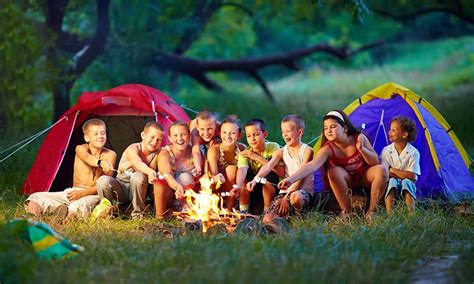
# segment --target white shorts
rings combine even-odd
[[[85,189],[75,187],[77,188],[68,188],[63,191],[59,192],[40,192],[34,193],[28,197],[24,204],[26,204],[30,201],[37,203],[41,208],[41,214],[47,214],[52,213],[56,214],[61,213],[66,207],[67,212],[71,212],[76,214],[77,216],[86,218],[93,210],[100,200],[98,195],[89,195],[81,198],[77,200],[71,202],[67,197],[67,193],[76,190],[83,190]]]

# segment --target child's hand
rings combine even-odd
[[[177,199],[180,199],[185,197],[185,190],[181,184],[177,184],[175,192],[175,195]]]
[[[148,179],[149,184],[153,184],[157,179],[157,175],[155,171],[151,169],[150,170],[148,174],[147,173]]]
[[[240,195],[240,189],[235,183],[232,187],[232,189],[230,191],[230,196],[234,198],[238,198]]]
[[[250,159],[252,159],[252,156],[253,152],[251,150],[247,149],[245,150],[240,152],[240,155],[245,158]]]
[[[202,175],[202,170],[201,166],[196,164],[194,170],[192,172],[193,177],[198,177]]]
[[[82,190],[74,190],[67,192],[67,197],[71,202],[79,199],[83,197],[84,197]]]
[[[253,192],[255,186],[257,182],[254,180],[250,181],[252,182],[248,182],[246,186],[248,191],[251,192]]]
[[[356,148],[360,151],[362,150],[365,140],[365,136],[363,135],[359,135],[356,142]]]
[[[109,161],[105,160],[101,160],[101,169],[102,169],[104,173],[109,173],[114,170],[113,166],[112,165]]]
[[[292,182],[287,179],[289,178],[286,178],[282,180],[278,183],[278,188],[281,189],[286,189],[290,187],[292,183]]]
[[[288,198],[290,193],[288,193],[281,199],[280,203],[279,210],[278,212],[279,216],[283,216],[287,215],[287,214],[289,210],[289,202],[287,198]]]
[[[213,176],[213,179],[214,183],[218,183],[222,184],[225,183],[226,180],[225,179],[224,175],[221,173],[216,174],[218,175]]]

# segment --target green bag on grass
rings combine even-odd
[[[72,243],[57,233],[50,227],[47,224],[26,219],[17,219],[9,221],[5,224],[3,229],[16,233],[14,234],[28,243],[30,243],[36,254],[39,259],[61,259],[71,257],[84,250],[84,248],[78,245]]]

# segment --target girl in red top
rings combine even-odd
[[[388,179],[388,173],[385,167],[379,164],[378,156],[372,147],[367,137],[354,127],[348,117],[342,111],[334,110],[328,113],[323,119],[323,136],[320,150],[315,155],[313,160],[303,166],[291,176],[282,180],[279,184],[280,188],[288,188],[292,183],[313,173],[328,161],[329,166],[327,173],[327,177],[332,190],[342,210],[342,215],[351,213],[352,209],[349,199],[348,193],[348,189],[361,188],[370,188],[370,202],[367,214],[369,218],[375,213],[377,204],[379,204],[383,195]]]

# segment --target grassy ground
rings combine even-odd
[[[143,221],[118,220],[100,221],[94,224],[79,222],[60,225],[53,219],[45,220],[71,241],[84,246],[86,250],[72,259],[61,261],[37,261],[29,248],[8,238],[0,239],[0,283],[29,282],[126,282],[135,281],[172,282],[298,282],[406,282],[418,266],[432,256],[455,254],[462,256],[451,270],[455,282],[472,283],[474,220],[471,216],[459,217],[449,208],[430,205],[419,209],[415,215],[409,217],[402,209],[390,218],[382,214],[370,226],[356,216],[349,223],[317,213],[291,223],[291,232],[269,236],[258,236],[253,234],[217,235],[188,234],[171,238],[164,236],[157,222],[151,219]],[[387,55],[387,64],[347,69],[323,69],[317,66],[284,79],[271,82],[270,87],[276,95],[277,103],[273,105],[266,101],[258,88],[251,83],[226,80],[225,87],[231,91],[224,95],[216,96],[198,88],[191,91],[183,90],[175,99],[194,109],[206,108],[216,110],[223,114],[235,113],[244,121],[253,117],[261,117],[267,121],[271,140],[281,142],[279,124],[281,117],[292,112],[301,114],[306,119],[307,129],[303,140],[308,141],[319,135],[321,119],[324,113],[333,108],[342,108],[365,92],[388,81],[394,81],[407,87],[426,98],[444,115],[470,153],[474,154],[474,127],[470,124],[474,117],[474,101],[468,97],[474,90],[474,48],[471,37],[432,43],[422,43],[392,47],[399,55]],[[41,141],[37,141],[0,166],[0,223],[24,213],[18,193],[36,154]],[[8,140],[0,141],[0,150],[27,136],[25,130],[10,135]],[[166,226],[180,225],[166,222]]]

